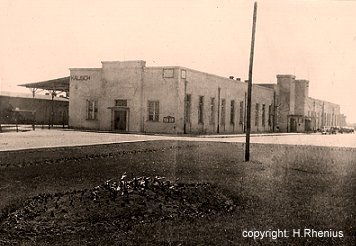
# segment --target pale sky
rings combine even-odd
[[[247,79],[252,25],[253,1],[244,0],[108,0],[0,0],[0,29],[1,33],[0,58],[0,91],[29,92],[17,84],[34,82],[68,76],[70,67],[101,67],[101,61],[146,60],[148,66],[177,65],[223,76],[233,76]],[[348,122],[356,122],[356,111],[353,107],[356,101],[356,1],[273,1],[259,0],[258,9],[253,78],[254,83],[269,82],[276,82],[276,74],[294,74],[297,78],[310,80],[309,96],[340,104],[342,112],[346,114]]]

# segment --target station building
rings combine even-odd
[[[277,84],[260,84],[261,86],[265,86],[270,88],[273,87],[275,91],[277,100],[275,105],[276,109],[278,126],[281,132],[302,132],[313,131],[321,128],[324,126],[343,126],[342,119],[341,121],[342,116],[340,113],[340,106],[333,103],[309,97],[309,80],[296,80],[295,75],[277,75]]]
[[[178,66],[148,67],[144,61],[102,62],[102,68],[71,68],[69,80],[69,126],[74,128],[111,131],[134,132],[211,134],[222,133],[244,133],[246,123],[246,100],[247,84],[239,79],[227,78]],[[277,84],[254,84],[252,89],[251,132],[302,132],[315,130],[324,126],[338,126],[340,119],[340,109],[339,105],[309,97],[309,80],[296,80],[294,75],[277,75]]]

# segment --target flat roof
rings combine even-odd
[[[69,86],[70,78],[68,75],[67,77],[63,77],[49,80],[31,83],[21,84],[17,86],[20,86],[28,88],[33,88],[47,90],[56,91],[69,92]]]
[[[52,100],[52,98],[50,95],[46,95],[36,94],[36,95],[34,98],[32,94],[29,94],[14,92],[0,91],[0,97],[4,97],[19,98],[37,99],[44,100]],[[53,98],[53,100],[58,101],[68,101],[68,99],[63,97],[59,97],[57,96]]]

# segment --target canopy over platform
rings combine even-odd
[[[69,77],[64,77],[50,80],[38,82],[24,84],[18,85],[20,86],[28,88],[37,90],[38,89],[46,90],[51,91],[59,91],[68,93],[69,91],[69,87],[70,77],[68,76]]]

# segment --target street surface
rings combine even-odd
[[[38,129],[34,131],[17,132],[13,131],[0,133],[0,151],[37,148],[54,147],[75,146],[116,143],[125,142],[150,141],[155,140],[174,140],[197,141],[235,142],[245,142],[245,135],[231,135],[197,136],[193,137],[183,136],[153,135],[124,134],[110,133],[86,132],[60,129]],[[310,134],[252,134],[251,139],[251,143],[279,144],[298,145],[328,146],[337,147],[347,147],[356,148],[356,134],[342,134],[332,135]]]

